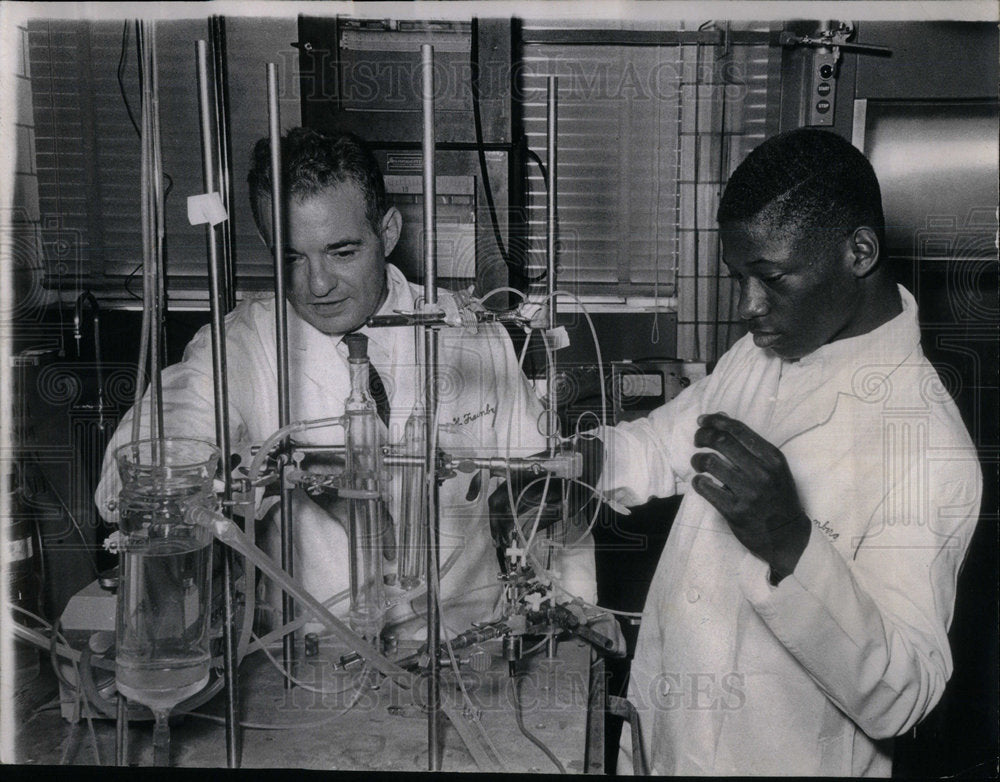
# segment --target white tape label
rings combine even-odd
[[[214,226],[227,220],[228,216],[218,191],[187,197],[187,215],[190,225],[199,225],[207,223]]]

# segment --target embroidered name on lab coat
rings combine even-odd
[[[839,538],[839,533],[834,531],[827,520],[822,522],[822,523],[815,519],[813,519],[813,524],[831,540],[834,541]]]
[[[460,416],[452,416],[452,425],[463,425],[471,423],[487,415],[495,415],[498,409],[488,403],[485,408],[476,412],[466,412]]]

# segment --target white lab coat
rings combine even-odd
[[[545,447],[537,426],[542,407],[520,372],[508,336],[499,325],[482,325],[469,328],[443,328],[440,333],[440,448],[454,456],[528,455]],[[496,557],[489,530],[487,496],[500,480],[484,480],[478,496],[468,497],[473,474],[459,473],[440,484],[441,564],[458,548],[462,553],[441,581],[445,627],[460,633],[473,621],[488,619],[499,592]],[[274,300],[273,296],[242,302],[226,319],[232,449],[249,454],[249,444],[261,442],[278,428],[277,370],[275,339]],[[325,335],[301,319],[291,306],[287,307],[291,421],[301,421],[342,415],[349,388],[347,350],[340,336]],[[182,363],[164,369],[162,376],[165,435],[215,440],[210,330],[206,326],[188,343]],[[347,537],[342,523],[306,500],[295,503],[294,574],[322,601],[348,587]],[[401,443],[405,423],[414,406],[417,379],[414,328],[408,327],[361,329],[369,338],[369,356],[385,384],[390,401],[389,443]],[[588,539],[555,566],[564,574],[567,588],[592,601],[595,593],[592,545]],[[104,518],[115,519],[108,505],[121,489],[112,456],[114,449],[131,438],[132,410],[122,420],[106,452],[101,481],[94,498]],[[378,314],[413,310],[422,290],[409,284],[397,268],[387,264],[388,297]],[[329,426],[294,434],[298,443],[343,444],[343,429]],[[400,482],[398,470],[390,482],[390,512],[399,520]],[[452,295],[441,290],[438,302],[448,314],[458,312]],[[400,635],[422,634],[422,621],[403,624]],[[391,615],[395,622],[415,615],[406,603]],[[270,530],[264,545],[277,555],[277,528]],[[419,615],[425,611],[423,596],[412,605]],[[143,420],[143,436],[148,436],[148,421]],[[335,613],[344,613],[346,602]]]
[[[957,576],[978,517],[982,481],[975,450],[952,401],[920,349],[915,300],[901,288],[905,312],[868,334],[831,343],[796,362],[782,360],[745,337],[722,357],[715,372],[643,419],[604,431],[610,457],[602,488],[625,505],[676,492],[686,493],[649,590],[632,670],[629,696],[639,711],[646,755],[653,774],[888,776],[891,770],[891,738],[911,728],[937,704],[953,667],[946,633],[951,620]],[[697,415],[718,411],[740,420],[781,449],[788,462],[806,513],[814,522],[809,542],[793,574],[772,588],[767,565],[743,547],[711,505],[687,487]],[[631,741],[624,730],[620,770],[631,769]]]

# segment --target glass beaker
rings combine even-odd
[[[147,705],[161,722],[175,705],[201,690],[208,683],[210,666],[209,629],[210,622],[212,533],[206,526],[187,523],[186,510],[197,506],[215,510],[220,506],[212,487],[221,454],[214,445],[193,439],[165,438],[131,442],[117,449],[115,456],[123,485],[119,503],[123,569],[118,592],[116,674],[117,689],[128,699]]]

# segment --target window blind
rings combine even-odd
[[[693,37],[663,35],[661,44],[579,44],[547,33],[566,29],[565,24],[526,21],[522,85],[524,126],[530,148],[544,163],[546,155],[546,80],[551,74],[559,77],[558,138],[558,205],[560,285],[583,295],[602,295],[623,298],[678,295],[678,325],[690,324],[690,342],[712,344],[706,352],[701,344],[691,344],[685,355],[715,354],[715,342],[729,342],[729,337],[710,334],[717,323],[731,320],[731,283],[720,273],[715,212],[724,181],[749,150],[777,128],[773,111],[780,54],[767,44],[768,25],[743,24],[740,30],[760,33],[723,46],[691,41]],[[533,269],[544,269],[545,185],[540,169],[534,165],[528,176],[529,262]]]
[[[134,28],[123,21],[36,20],[28,24],[39,192],[47,286],[91,289],[105,301],[141,296],[140,141],[123,98],[123,91],[137,123],[140,115],[140,95]],[[161,21],[156,28],[162,157],[166,196],[166,263],[168,295],[175,299],[205,299],[207,288],[207,253],[204,227],[187,224],[186,197],[203,192],[194,41],[209,38],[206,19]],[[273,289],[270,255],[261,247],[252,221],[235,219],[234,224],[237,286],[241,290]],[[245,187],[240,187],[247,149],[234,151],[234,165],[237,169],[234,199],[245,198]],[[266,134],[266,116],[262,116],[259,136]]]

